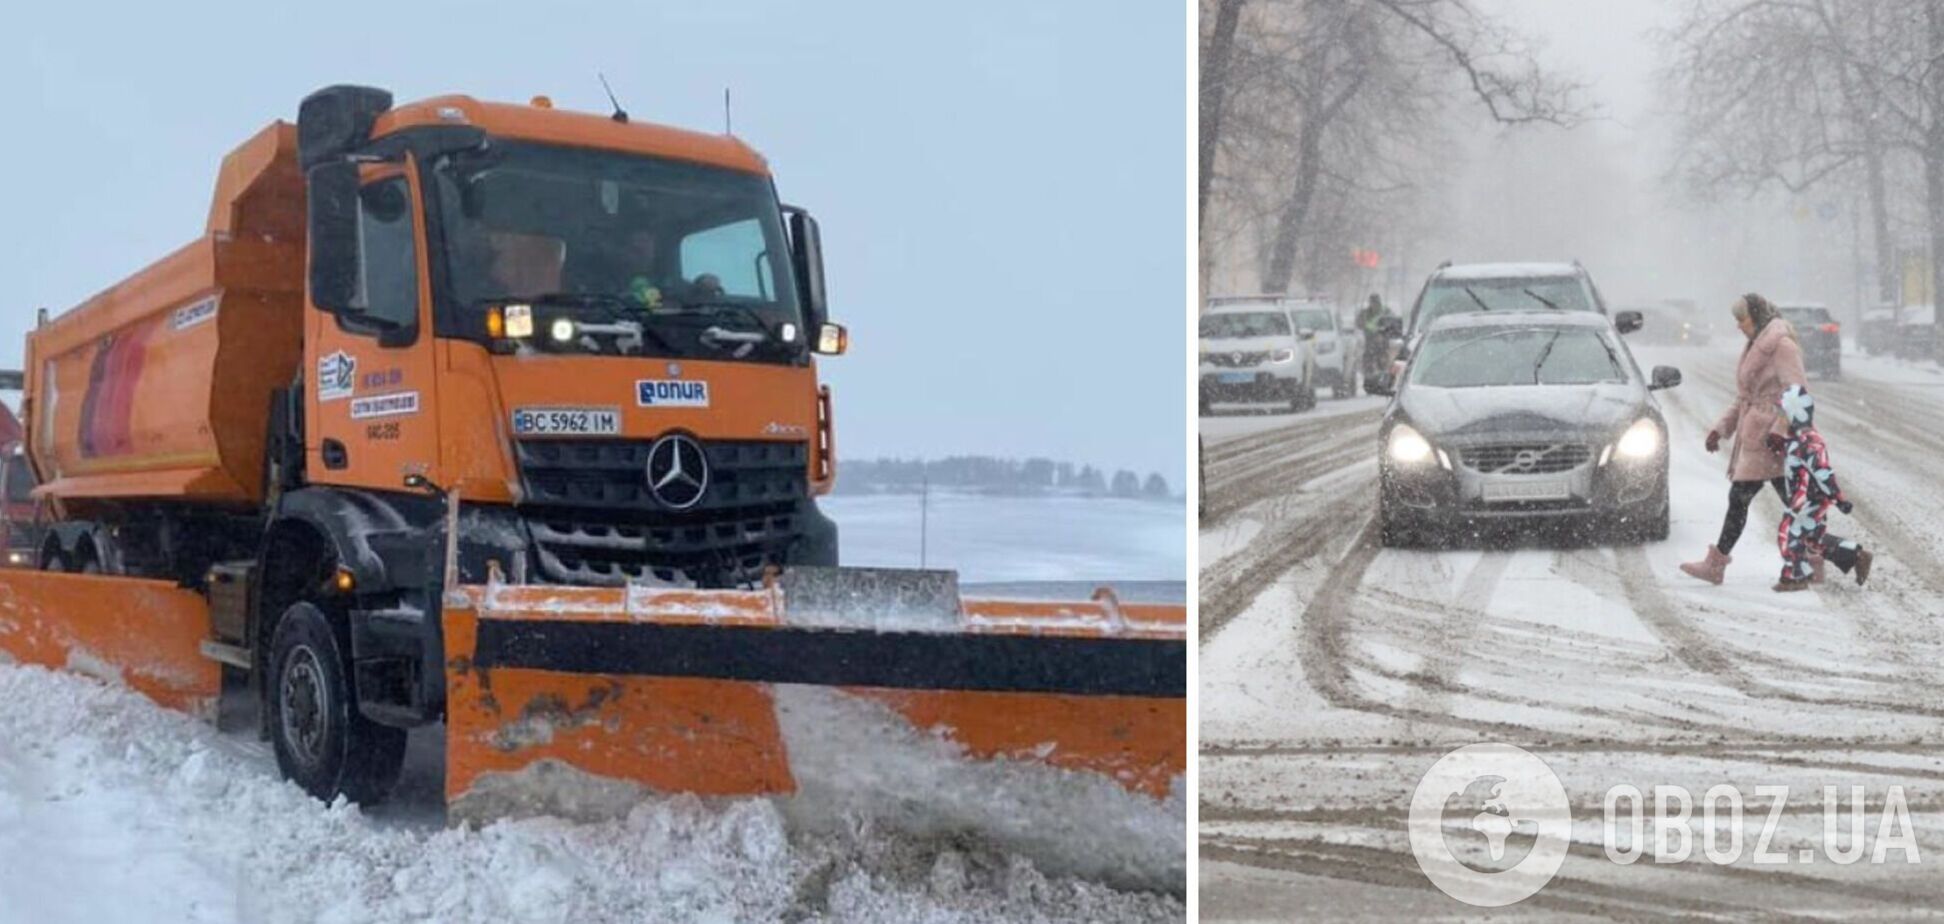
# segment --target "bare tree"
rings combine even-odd
[[[1254,0],[1204,0],[1200,198],[1205,268],[1213,262],[1212,250],[1231,247],[1247,234],[1257,240],[1256,277],[1264,291],[1287,291],[1299,278],[1314,288],[1348,267],[1350,234],[1372,233],[1424,194],[1420,178],[1436,164],[1426,151],[1447,130],[1449,101],[1467,95],[1498,124],[1572,124],[1588,116],[1579,85],[1540,68],[1528,42],[1478,11],[1470,0]]]

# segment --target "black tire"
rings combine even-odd
[[[41,570],[55,572],[66,572],[67,566],[64,558],[60,550],[49,550],[43,556],[41,563]]]
[[[1671,514],[1669,498],[1665,486],[1662,491],[1660,501],[1657,508],[1657,512],[1644,521],[1639,532],[1642,541],[1649,542],[1665,541],[1669,538]]]
[[[1396,510],[1391,502],[1380,497],[1379,523],[1380,545],[1392,548],[1412,548],[1424,544],[1424,537],[1421,529],[1414,520]]]
[[[271,646],[265,709],[271,738],[280,772],[316,798],[329,802],[341,795],[363,806],[377,803],[388,797],[400,774],[407,738],[406,730],[372,723],[359,712],[346,668],[348,644],[324,613],[311,603],[300,601],[290,606],[278,621]]]

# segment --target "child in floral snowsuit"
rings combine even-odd
[[[1785,390],[1779,403],[1791,427],[1786,443],[1778,435],[1769,438],[1782,444],[1787,505],[1777,532],[1783,561],[1781,577],[1774,591],[1798,591],[1823,580],[1823,561],[1835,563],[1845,574],[1854,571],[1859,586],[1867,580],[1872,555],[1856,542],[1826,533],[1827,510],[1832,504],[1848,515],[1854,506],[1844,495],[1832,469],[1825,444],[1813,424],[1814,402],[1801,385],[1792,385]]]

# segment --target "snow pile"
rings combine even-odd
[[[950,839],[880,835],[869,816],[831,812],[834,827],[798,828],[769,800],[711,801],[681,796],[642,803],[621,819],[590,825],[549,818],[501,822],[478,828],[378,821],[349,805],[323,806],[277,778],[273,764],[254,742],[164,710],[128,690],[34,667],[0,665],[0,669],[0,922],[131,921],[203,922],[528,921],[841,919],[915,921],[1060,920],[1172,920],[1184,915],[1177,897],[1116,891],[1098,883],[1044,876],[1028,860],[992,847]]]

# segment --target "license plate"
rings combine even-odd
[[[1218,373],[1217,380],[1223,384],[1245,384],[1253,382],[1256,376],[1252,373],[1236,372]]]
[[[1569,499],[1571,495],[1569,486],[1564,480],[1551,479],[1534,481],[1488,482],[1482,486],[1482,498],[1486,501],[1536,501]]]
[[[560,408],[523,408],[515,410],[512,415],[512,429],[517,436],[537,436],[617,435],[620,431],[619,408]]]

